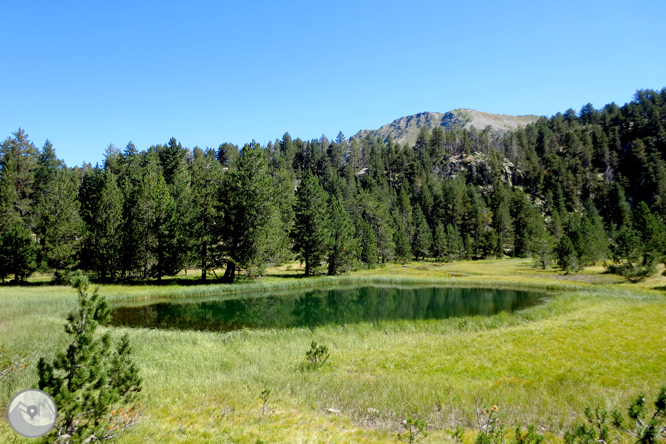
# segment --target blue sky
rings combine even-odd
[[[570,108],[577,110],[590,101],[597,109],[612,101],[621,105],[629,101],[637,89],[666,87],[666,36],[663,25],[666,3],[661,0],[613,1],[416,1],[248,2],[190,1],[186,2],[26,1],[0,3],[0,48],[4,62],[0,72],[0,138],[4,140],[21,126],[39,148],[48,137],[68,166],[100,162],[109,143],[122,149],[132,140],[140,150],[176,137],[184,146],[215,147],[226,141],[241,145],[254,139],[263,144],[288,132],[295,138],[335,137],[341,130],[347,137],[362,129],[373,129],[402,116],[424,111],[444,112],[456,108],[472,108],[492,113],[552,115]]]

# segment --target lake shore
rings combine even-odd
[[[384,285],[441,285],[461,287],[547,290],[557,295],[544,304],[511,314],[417,321],[391,321],[281,330],[245,330],[223,333],[117,328],[109,329],[114,338],[128,332],[144,382],[145,418],[137,428],[122,436],[118,442],[322,442],[394,442],[402,420],[411,415],[425,419],[431,434],[424,442],[443,442],[447,429],[460,425],[473,434],[475,419],[475,399],[483,398],[488,405],[499,405],[501,419],[510,425],[531,423],[551,441],[559,441],[564,430],[581,419],[586,405],[623,409],[642,390],[651,398],[666,381],[666,324],[666,299],[663,295],[666,278],[660,275],[635,285],[603,272],[601,265],[570,276],[552,268],[542,270],[533,268],[530,260],[513,259],[450,263],[416,262],[354,272],[340,277],[301,278],[298,263],[272,269],[258,282],[198,285],[100,285],[100,292],[112,302],[125,303],[159,300],[184,300],[219,294],[283,290],[321,286]],[[36,383],[36,360],[65,346],[64,315],[75,307],[76,297],[72,288],[56,286],[0,287],[0,343],[27,353],[29,366],[3,387],[0,402],[5,408],[13,391]],[[328,346],[331,356],[322,368],[307,373],[297,370],[312,340]],[[266,415],[262,418],[260,393],[265,389],[271,389]],[[0,441],[13,436],[6,422],[0,419]],[[197,279],[192,270],[176,279]]]

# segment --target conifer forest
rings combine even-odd
[[[666,87],[660,91],[638,90],[631,102],[621,106],[612,103],[596,110],[590,103],[578,111],[570,109],[511,132],[495,132],[491,127],[447,130],[423,127],[414,146],[402,146],[390,140],[345,138],[293,139],[288,133],[263,147],[254,141],[242,147],[223,142],[218,148],[184,147],[174,138],[140,152],[130,141],[123,149],[109,145],[102,165],[67,168],[48,139],[39,149],[20,128],[0,145],[0,278],[20,282],[36,271],[54,271],[54,280],[63,279],[74,269],[88,270],[100,283],[164,278],[188,268],[201,268],[201,279],[231,282],[238,276],[260,277],[266,267],[298,258],[305,266],[305,275],[340,274],[352,269],[373,268],[387,262],[432,259],[447,261],[510,257],[531,257],[538,268],[555,264],[568,272],[603,260],[610,271],[634,281],[654,273],[666,250]]]

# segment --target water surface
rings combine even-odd
[[[244,328],[273,328],[312,327],[330,324],[342,324],[388,320],[440,319],[476,315],[491,315],[502,311],[511,312],[533,306],[546,297],[543,293],[507,290],[447,288],[403,288],[366,286],[366,287],[308,290],[279,295],[253,294],[231,299],[190,302],[165,302],[148,305],[115,308],[112,314],[112,324],[118,326],[191,330],[228,331]]]

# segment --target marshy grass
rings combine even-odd
[[[549,441],[559,441],[563,431],[581,418],[585,405],[623,409],[640,390],[652,397],[666,381],[666,300],[658,289],[661,277],[637,287],[609,280],[597,285],[586,280],[588,276],[607,278],[599,273],[585,272],[576,279],[565,279],[556,270],[536,271],[525,259],[447,264],[418,263],[365,270],[341,277],[285,278],[283,270],[271,270],[261,282],[232,285],[176,286],[101,285],[100,290],[113,304],[235,296],[245,293],[270,293],[317,287],[365,285],[390,286],[440,285],[463,287],[545,291],[549,297],[544,304],[511,314],[418,321],[386,321],[308,328],[243,330],[225,333],[119,328],[108,329],[114,337],[129,333],[144,383],[145,418],[139,426],[119,439],[123,443],[163,442],[296,443],[395,443],[400,421],[413,414],[427,421],[430,434],[425,443],[445,442],[447,429],[459,424],[471,430],[475,422],[474,401],[479,398],[500,407],[500,417],[509,424],[534,423]],[[31,366],[0,388],[0,405],[5,407],[13,393],[36,383],[36,360],[63,347],[67,339],[62,328],[65,314],[77,306],[74,290],[61,286],[9,287],[0,287],[0,342],[16,350],[27,351]],[[327,345],[331,357],[319,370],[302,372],[298,369],[312,341]],[[0,442],[15,439],[4,418],[0,422]],[[271,389],[266,415],[262,418],[262,390]]]

